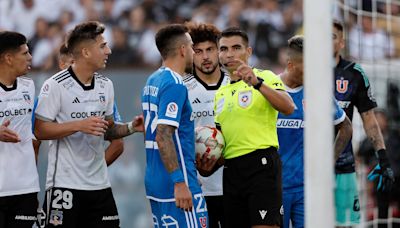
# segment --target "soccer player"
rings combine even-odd
[[[254,227],[252,228],[280,227],[283,213],[282,200],[281,163],[278,152],[278,140],[276,130],[278,111],[288,115],[294,111],[294,103],[287,93],[280,78],[270,71],[250,68],[247,62],[252,53],[252,49],[248,44],[248,37],[246,33],[238,28],[228,28],[222,32],[218,43],[219,49],[219,60],[229,73],[231,81],[228,85],[219,88],[215,96],[215,122],[224,135],[226,145],[223,154],[225,161],[223,175],[223,187],[224,213],[226,226],[231,228]],[[219,166],[215,165],[213,171]]]
[[[192,110],[187,90],[182,80],[182,76],[186,73],[191,73],[193,66],[193,56],[192,41],[186,26],[178,24],[172,24],[161,28],[156,34],[155,41],[163,60],[163,65],[149,77],[142,93],[142,105],[145,123],[145,142],[147,162],[145,178],[146,195],[150,201],[153,217],[154,227],[206,227],[208,219],[206,205],[197,177],[195,164],[194,139],[194,124],[191,118]]]
[[[283,196],[284,218],[284,228],[289,228],[290,220],[294,228],[304,228],[304,112],[303,67],[303,36],[294,36],[288,40],[288,56],[286,70],[280,75],[282,80],[286,87],[286,90],[294,101],[296,108],[292,114],[286,115],[279,113],[277,122],[279,145],[279,153],[281,157],[282,165]],[[351,139],[352,131],[351,122],[335,100],[334,124],[338,130],[334,145],[335,161]]]
[[[105,158],[107,166],[111,165],[122,153],[124,149],[124,144],[123,139],[115,139],[111,140],[108,146],[105,151]],[[68,50],[65,44],[62,44],[59,49],[58,60],[58,65],[60,70],[65,70],[73,64],[73,58],[72,54]],[[123,122],[117,108],[116,104],[114,101],[113,114],[114,121],[119,122]],[[36,160],[38,159],[39,148],[41,143],[42,142],[38,140],[34,140],[34,145]],[[37,99],[35,100],[34,110],[36,110],[37,104]],[[34,114],[31,119],[34,126]]]
[[[208,24],[202,24],[188,23],[189,33],[194,44],[194,54],[193,58],[194,68],[193,74],[188,74],[182,79],[188,89],[189,99],[193,110],[192,114],[192,118],[195,122],[195,126],[211,126],[215,127],[214,116],[214,96],[216,91],[219,87],[229,83],[229,75],[221,70],[219,65],[217,41],[220,31],[214,25]],[[206,200],[209,219],[209,228],[213,228],[224,227],[223,211],[222,166],[212,175],[208,177],[204,177],[198,175],[201,184],[202,190]]]
[[[345,111],[348,117],[352,120],[354,107],[356,107],[360,114],[366,134],[371,141],[376,151],[376,155],[379,160],[379,165],[375,171],[382,184],[378,186],[378,191],[389,191],[394,180],[394,175],[386,155],[386,150],[383,138],[373,110],[377,105],[376,101],[372,93],[369,81],[365,73],[359,64],[343,59],[340,54],[341,49],[345,46],[343,25],[339,22],[335,21],[333,24],[333,40],[334,56],[337,64],[334,70],[334,74],[335,96],[341,106]],[[336,179],[335,201],[336,207],[336,220],[337,226],[351,226],[359,223],[360,215],[360,208],[359,203],[355,169],[355,162],[351,141],[340,155],[335,165]]]
[[[66,44],[73,57],[73,64],[68,68],[57,73],[46,81],[43,85],[39,96],[36,112],[35,135],[40,140],[52,140],[50,144],[46,185],[47,189],[44,208],[47,215],[46,227],[119,227],[119,220],[117,210],[108,179],[106,163],[104,157],[104,139],[111,139],[124,137],[138,131],[143,131],[143,117],[135,117],[134,121],[124,124],[114,123],[113,114],[114,89],[112,82],[95,71],[105,68],[108,57],[111,53],[103,34],[105,28],[102,24],[93,21],[79,24],[69,33]]]
[[[30,228],[35,226],[38,205],[37,196],[37,192],[39,192],[39,181],[36,167],[34,150],[32,144],[33,139],[31,118],[35,94],[35,89],[33,80],[22,76],[28,73],[31,67],[31,63],[32,57],[29,52],[26,37],[19,33],[8,31],[4,31],[0,33],[0,140],[0,227],[5,228],[10,228],[14,227],[23,228]]]

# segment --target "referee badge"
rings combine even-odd
[[[252,100],[252,91],[251,90],[247,91],[239,92],[238,98],[239,104],[240,107],[245,108],[246,108],[251,104]]]

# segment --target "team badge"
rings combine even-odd
[[[23,97],[25,101],[29,104],[31,103],[31,99],[29,94],[23,94]]]
[[[168,117],[172,118],[176,118],[178,113],[178,106],[175,102],[171,102],[167,105],[166,114],[164,114]]]
[[[53,226],[62,225],[63,223],[63,211],[56,210],[52,210],[50,214],[49,221],[49,223],[55,225]]]
[[[201,217],[199,218],[200,224],[202,228],[206,228],[207,226],[207,217],[205,216],[203,217]]]
[[[238,96],[239,104],[240,107],[245,108],[246,108],[251,104],[252,100],[252,92],[250,91],[242,91],[244,92],[240,92]]]
[[[347,92],[348,88],[349,81],[347,80],[342,79],[344,78],[340,78],[340,80],[336,80],[336,89],[338,93],[342,93],[342,94]]]
[[[106,101],[105,96],[104,95],[100,95],[99,98],[100,101],[103,105]]]

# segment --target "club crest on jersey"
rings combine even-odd
[[[342,93],[346,93],[348,90],[348,85],[349,81],[347,80],[342,79],[344,78],[340,78],[340,80],[336,80],[336,88],[337,92]]]
[[[29,94],[23,94],[23,97],[25,101],[29,104],[31,103],[31,99]]]
[[[201,217],[199,218],[200,224],[202,228],[206,228],[207,226],[207,217],[205,216],[203,217]]]
[[[251,103],[252,99],[252,92],[250,91],[242,91],[244,92],[240,92],[238,96],[239,104],[239,106],[243,108],[247,108]]]
[[[104,95],[100,95],[99,98],[100,101],[103,105],[106,101],[105,96]]]
[[[168,117],[172,118],[176,118],[178,113],[178,106],[175,102],[171,102],[167,105],[166,114],[164,114]]]
[[[49,221],[49,223],[55,225],[53,226],[62,225],[63,223],[63,211],[56,210],[52,210],[50,214]]]

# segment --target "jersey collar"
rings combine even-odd
[[[16,89],[17,87],[17,78],[14,82],[12,87],[8,87],[0,82],[0,87],[5,91],[12,91]]]
[[[94,89],[95,81],[95,77],[93,76],[91,84],[87,86],[85,85],[78,79],[71,66],[68,68],[68,72],[72,75],[71,76],[85,91]]]
[[[194,78],[201,84],[205,87],[206,90],[217,90],[221,85],[224,79],[224,73],[221,69],[220,72],[220,78],[216,85],[213,85],[211,86],[206,83],[202,80],[201,79],[196,73],[195,69],[193,72],[193,74]]]

